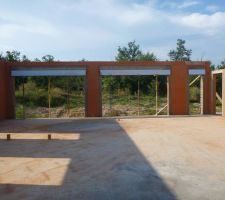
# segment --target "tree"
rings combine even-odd
[[[225,58],[223,61],[222,60],[220,66],[219,64],[217,68],[220,69],[225,69]]]
[[[0,61],[4,61],[5,59],[2,53],[0,53]]]
[[[131,42],[129,42],[127,48],[126,46],[124,47],[120,47],[119,45],[118,50],[118,52],[116,58],[117,61],[134,61],[139,59],[142,53],[140,49],[140,46],[135,43],[137,42],[133,41]]]
[[[34,62],[40,62],[42,61],[38,58],[34,58]]]
[[[36,87],[47,88],[48,82],[48,77],[42,76],[38,76],[40,77],[30,77],[30,81],[35,83],[38,86]],[[42,61],[45,62],[53,62],[54,60],[54,56],[50,55],[46,55],[42,57]],[[61,78],[62,80],[62,77],[56,77],[58,78],[52,77],[51,79],[53,80],[54,78],[54,82],[59,81],[60,81]],[[39,62],[41,61],[37,58],[35,58],[34,60],[35,62]]]
[[[185,45],[186,41],[181,39],[178,39],[177,42],[177,46],[176,50],[170,50],[169,54],[168,55],[170,58],[170,60],[175,61],[188,61],[192,60],[190,58],[192,54],[192,50],[190,49],[186,49]]]
[[[29,58],[25,55],[23,55],[21,59],[21,61],[26,62],[30,62]]]
[[[147,52],[148,53],[142,53],[139,58],[138,60],[143,61],[156,61],[157,59],[157,57],[153,54],[155,53],[151,53]]]
[[[119,46],[117,51],[118,51],[116,58],[117,61],[156,61],[157,59],[157,57],[152,53],[146,52],[148,53],[143,53],[140,49],[140,45],[136,44],[136,41],[131,41],[133,42],[129,42],[127,46],[121,47]]]
[[[20,62],[20,54],[22,54],[18,51],[12,50],[14,51],[6,51],[5,61],[6,59],[6,61],[15,62]]]
[[[14,62],[29,61],[30,61],[26,55],[22,55],[21,57],[21,53],[18,51],[14,50],[12,51],[6,51],[5,56],[2,54],[0,54],[0,60],[5,61]]]
[[[150,91],[149,87],[149,83],[155,78],[151,76],[138,76],[140,77],[134,76],[118,76],[116,77],[112,77],[104,78],[103,81],[103,85],[109,90],[115,90],[116,88],[125,89],[129,88],[130,92],[133,93],[137,92],[137,83],[139,79],[141,90],[146,93]],[[121,47],[119,45],[116,60],[119,61],[153,61],[157,60],[157,57],[152,53],[146,52],[148,53],[143,53],[140,48],[140,44],[139,46],[135,41],[132,41],[127,44],[127,46]]]
[[[210,67],[212,71],[216,69],[215,65],[213,64],[211,64]]]
[[[46,55],[42,57],[42,61],[45,62],[50,62],[54,61],[54,56],[50,55]]]

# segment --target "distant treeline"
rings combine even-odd
[[[131,94],[136,94],[138,87],[138,82],[142,93],[147,94],[155,92],[155,76],[121,76],[119,77],[104,77],[102,83],[102,87],[107,91],[113,92],[118,89],[129,89]],[[127,46],[121,47],[119,45],[115,59],[115,60],[120,61],[154,61],[158,60],[157,56],[153,53],[148,52],[146,53],[141,50],[139,45],[134,41],[129,42]],[[168,54],[170,60],[175,61],[191,61],[192,50],[185,47],[185,41],[181,39],[177,39],[177,45],[175,50],[170,50]],[[27,78],[16,78],[16,88],[18,89],[22,83],[34,82],[37,87],[48,89],[48,77],[29,77]],[[19,62],[23,61],[27,62],[31,61],[26,55],[22,55],[19,51],[8,51],[4,54],[0,54],[0,60],[4,61]],[[62,77],[58,77],[54,79],[52,87],[66,88],[68,82],[67,78]],[[158,77],[159,87],[159,95],[166,95],[166,77],[160,76]],[[83,79],[75,78],[74,81],[72,77],[70,80],[73,83],[70,89],[72,90],[74,89],[79,90],[79,88],[83,87]],[[41,58],[42,59],[36,58],[32,61],[54,62],[55,58],[51,55],[46,55]],[[219,66],[211,65],[212,69],[221,69],[225,68],[225,61],[222,61]],[[219,92],[220,94],[221,88],[220,83],[218,84]],[[220,76],[218,79],[218,83],[222,82]]]

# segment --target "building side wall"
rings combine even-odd
[[[212,91],[210,90],[212,90],[211,86],[212,78],[211,73],[210,64],[211,63],[207,62],[204,67],[205,67],[205,72],[206,72],[203,80],[204,84],[203,89],[203,114],[212,114],[211,107],[211,95]]]
[[[222,77],[222,102],[223,100],[222,106],[223,104],[222,110],[224,118],[225,116],[225,70],[223,70]]]
[[[175,62],[171,67],[171,74],[169,80],[170,85],[169,88],[169,114],[172,115],[187,115],[188,113],[188,66],[184,64],[186,63],[180,62]]]
[[[171,69],[171,74],[169,77],[169,111],[170,115],[187,115],[189,112],[189,98],[188,91],[189,93],[189,88],[188,84],[189,78],[188,70],[190,66],[198,68],[204,66],[206,70],[206,74],[204,78],[204,114],[212,113],[212,109],[211,74],[209,63],[205,62],[159,62],[161,61],[154,62],[143,61],[139,62],[61,62],[43,63],[37,62],[15,63],[10,63],[0,62],[0,119],[14,118],[14,90],[13,79],[10,74],[11,70],[11,67],[15,68],[50,67],[55,67],[59,68],[64,67],[87,67],[86,76],[86,99],[85,97],[86,105],[85,112],[87,117],[102,117],[101,86],[101,82],[100,67],[104,66],[111,68],[115,66],[120,67],[138,67],[143,66],[155,68],[160,67],[164,68],[166,67]]]
[[[3,62],[1,63],[0,64],[0,119],[7,119],[14,118],[14,102],[13,93],[14,95],[13,89],[14,91],[13,83],[13,79],[10,75],[10,68],[8,64]]]
[[[87,75],[86,84],[87,82],[86,91],[86,117],[100,117],[102,116],[101,99],[101,90],[100,75],[100,71],[98,66],[96,65],[91,65],[87,67]]]

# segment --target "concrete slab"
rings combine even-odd
[[[8,200],[19,199],[27,200],[36,199],[142,199],[212,199],[223,200],[225,195],[225,119],[221,117],[203,116],[205,117],[171,117],[127,119],[111,119],[35,120],[16,120],[0,122],[0,199]],[[6,133],[11,133],[11,141],[6,140]],[[48,134],[52,134],[52,140],[48,140]]]

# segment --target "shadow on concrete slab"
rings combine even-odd
[[[64,133],[71,134],[75,133],[80,134],[79,140],[36,140],[26,139],[26,134],[23,139],[7,141],[5,140],[0,140],[0,197],[5,200],[21,199],[25,200],[32,199],[98,199],[144,199],[177,200],[176,196],[145,157],[116,119],[96,119],[88,120],[43,120],[25,121],[21,124],[17,122],[12,121],[12,125],[1,124],[1,134],[9,132],[20,133],[26,132],[35,134]],[[17,126],[19,131],[15,131]]]

